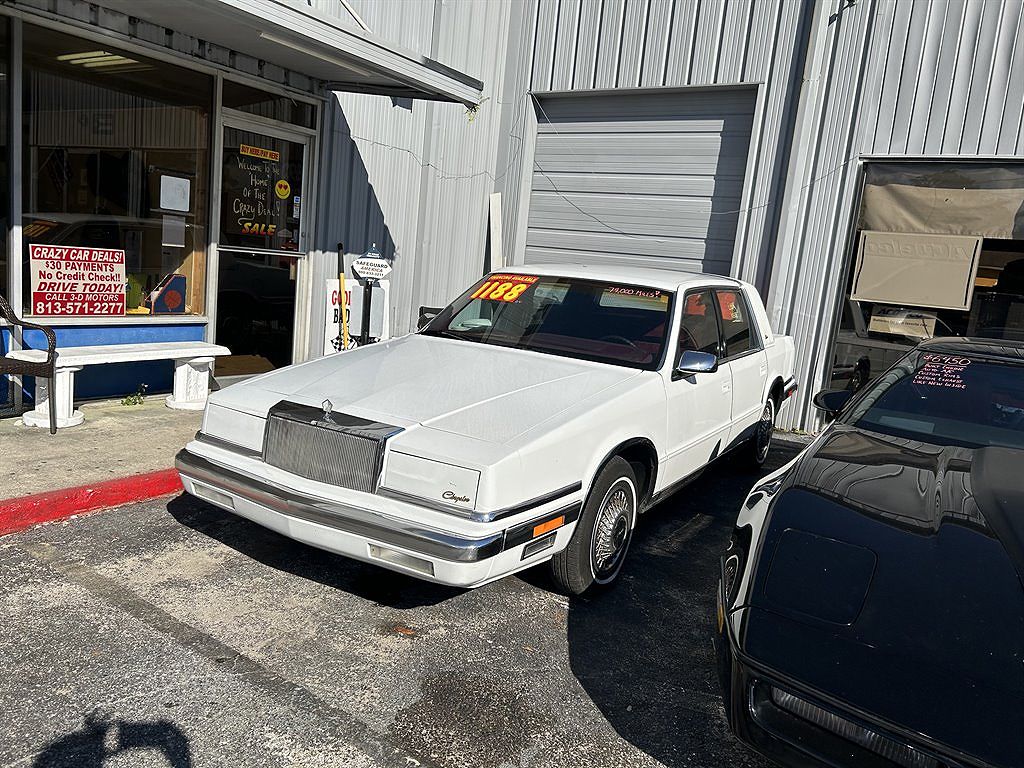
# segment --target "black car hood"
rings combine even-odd
[[[943,447],[836,426],[816,447],[803,456],[790,473],[788,487],[775,498],[765,528],[739,639],[743,653],[793,680],[865,712],[997,765],[1024,766],[1024,477],[1024,453],[1007,449]]]

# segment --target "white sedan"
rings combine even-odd
[[[415,334],[281,369],[221,390],[210,396],[201,430],[176,459],[187,492],[297,540],[353,558],[444,584],[475,587],[550,559],[555,581],[571,594],[613,581],[620,571],[639,514],[698,474],[705,465],[734,447],[756,465],[766,459],[778,408],[794,391],[792,339],[772,334],[759,296],[750,285],[729,278],[650,269],[531,264],[484,277]]]

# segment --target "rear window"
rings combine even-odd
[[[957,445],[977,448],[991,445],[1024,449],[1024,365],[968,355],[960,356],[920,350],[911,353],[878,380],[843,420],[865,429],[941,445]]]

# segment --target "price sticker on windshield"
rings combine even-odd
[[[539,280],[538,276],[514,274],[496,274],[491,276],[472,294],[471,299],[480,299],[494,301],[503,301],[511,303],[517,300]]]

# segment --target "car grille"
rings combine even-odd
[[[268,415],[264,444],[263,461],[270,465],[311,480],[368,493],[375,492],[381,469],[386,439],[401,431],[400,427],[358,418],[340,413],[326,413],[323,409],[283,401],[272,407]]]

